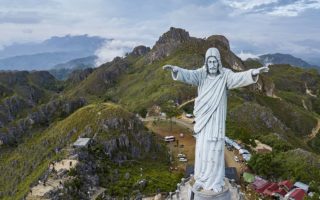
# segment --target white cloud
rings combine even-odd
[[[95,52],[95,54],[98,58],[96,61],[96,66],[100,66],[102,64],[110,61],[117,56],[122,57],[127,53],[131,51],[136,45],[137,47],[137,43],[132,41],[112,40],[113,41],[108,41],[99,49]]]
[[[242,51],[238,54],[236,55],[240,58],[242,59],[240,60],[247,60],[249,58],[256,59],[260,56],[249,52],[246,52]]]
[[[292,0],[294,1],[275,0],[223,0],[224,4],[229,6],[234,9],[232,13],[233,15],[250,14],[254,13],[267,14],[272,16],[276,16],[280,17],[283,16],[292,17],[296,17],[304,11],[311,9],[320,9],[320,0]]]
[[[269,11],[268,14],[276,16],[282,16],[293,17],[297,16],[302,12],[307,10],[308,9],[320,9],[320,0],[310,1],[312,0],[302,0],[286,5],[277,7],[273,9],[270,13]]]
[[[278,0],[239,0],[225,0],[224,3],[236,9],[245,10],[250,10],[257,7],[265,5],[267,5],[278,2]]]

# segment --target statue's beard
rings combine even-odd
[[[220,74],[220,72],[218,66],[217,67],[216,71],[214,72],[210,72],[208,65],[206,63],[206,67],[207,71],[206,69],[207,73],[207,74],[212,75],[216,75]]]

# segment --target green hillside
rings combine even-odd
[[[162,145],[157,145],[154,136],[149,133],[135,116],[117,105],[108,103],[101,104],[92,104],[79,109],[64,120],[58,121],[54,123],[44,131],[35,133],[32,138],[28,138],[13,151],[7,152],[1,155],[0,169],[5,172],[0,178],[0,182],[1,194],[4,199],[21,199],[29,189],[29,185],[35,183],[47,169],[49,162],[64,157],[64,151],[56,152],[72,144],[79,136],[92,137],[96,134],[96,140],[101,145],[96,145],[94,149],[102,148],[107,142],[120,136],[126,136],[131,137],[130,142],[130,148],[142,149],[136,159],[140,160],[142,166],[145,159],[151,161],[156,159],[159,164],[157,167],[163,166],[159,172],[163,170],[167,171],[166,162],[166,156]],[[115,147],[114,152],[114,156],[116,157],[121,155],[119,147]],[[116,167],[116,162],[109,160],[109,165]],[[152,170],[153,165],[147,165],[146,170]],[[128,154],[128,150],[124,150],[122,155]],[[139,144],[139,139],[143,139],[142,143]],[[94,153],[93,155],[99,156],[99,153]],[[145,146],[147,142],[150,147]],[[106,129],[106,125],[111,128]],[[133,127],[130,130],[129,126]],[[137,156],[132,154],[132,157]]]

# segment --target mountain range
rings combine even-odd
[[[273,53],[275,54],[266,54],[259,56],[258,60],[262,63],[265,64],[271,63],[274,64],[288,64],[296,67],[313,68],[319,68],[320,70],[320,67],[315,65],[310,64],[300,58],[295,57],[289,54]]]
[[[101,48],[105,43],[112,40],[95,36],[81,35],[75,36],[65,35],[67,36],[59,37],[55,36],[48,39],[44,41],[37,43],[14,44],[4,47],[0,52],[0,69],[5,70],[46,70],[51,68],[56,65],[70,61],[74,59],[90,56],[94,55],[97,49]]]

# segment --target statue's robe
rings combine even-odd
[[[259,76],[252,76],[252,70],[236,73],[226,68],[220,68],[220,74],[212,77],[207,74],[205,67],[194,70],[189,70],[177,67],[174,67],[177,71],[172,73],[173,79],[181,81],[185,83],[194,85],[198,87],[198,96],[195,100],[194,107],[195,124],[194,129],[196,140],[195,160],[194,179],[206,190],[211,190],[220,191],[224,185],[225,169],[224,155],[225,133],[225,128],[227,105],[227,90],[246,86],[257,82]]]

